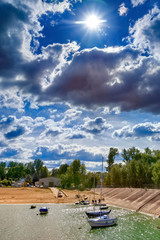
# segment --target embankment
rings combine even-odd
[[[103,196],[107,204],[114,205],[142,212],[155,215],[160,216],[160,190],[158,189],[149,189],[131,188],[103,188]],[[96,193],[100,193],[100,189],[96,189]]]

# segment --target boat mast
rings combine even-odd
[[[103,177],[103,156],[102,159],[102,164],[101,177],[101,192],[100,197],[101,195],[100,199],[102,202],[102,189],[103,185],[102,187]]]

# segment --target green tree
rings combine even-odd
[[[5,176],[6,170],[5,172],[6,163],[5,162],[1,162],[0,165],[0,178],[2,181],[5,177]]]
[[[80,160],[75,159],[71,164],[69,169],[70,171],[70,173],[73,177],[73,183],[76,188],[79,186],[80,182],[80,167],[81,165]]]
[[[121,169],[121,181],[122,187],[127,187],[128,185],[128,173],[126,165],[123,165]]]
[[[111,175],[111,185],[115,187],[120,187],[121,185],[121,170],[119,165],[117,164],[115,164],[111,169],[110,173]]]
[[[108,165],[106,169],[109,173],[111,170],[112,166],[113,166],[116,155],[120,154],[119,153],[117,148],[110,148],[107,161],[107,162]]]
[[[60,177],[61,181],[61,187],[64,188],[71,188],[72,183],[73,181],[72,176],[68,171],[66,174],[62,174]]]
[[[58,177],[59,171],[59,169],[53,168],[51,172],[51,176],[56,177]]]
[[[39,178],[44,178],[49,176],[49,172],[46,166],[42,166],[39,172]]]
[[[160,160],[158,161],[154,164],[152,172],[153,176],[152,179],[155,185],[158,186],[160,185]]]
[[[39,175],[40,171],[43,166],[43,161],[42,161],[39,159],[35,159],[34,162],[35,174],[36,172],[35,176],[36,175],[39,180]]]
[[[58,172],[59,175],[64,174],[66,173],[69,166],[68,164],[63,164],[59,167]]]

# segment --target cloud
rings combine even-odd
[[[129,32],[130,32],[130,36],[129,38],[130,42],[132,42],[135,48],[136,47],[141,48],[141,49],[146,51],[153,56],[156,60],[160,61],[160,54],[159,56],[160,48],[160,9],[155,5],[153,9],[150,10],[148,14],[145,15],[141,18],[137,20],[133,27],[130,27]]]
[[[21,126],[18,126],[16,129],[9,132],[5,134],[4,134],[7,139],[13,139],[18,137],[24,134],[25,133],[25,129]]]
[[[135,7],[139,5],[143,4],[148,0],[131,0],[131,2],[134,8]]]
[[[85,123],[85,124],[81,126],[82,130],[86,131],[87,133],[96,134],[94,135],[102,133],[102,131],[109,129],[113,128],[112,127],[112,125],[107,123],[106,120],[101,117],[98,117],[92,120],[89,118],[84,119]]]
[[[72,139],[81,139],[86,138],[86,136],[82,134],[74,134],[71,136],[67,138]]]
[[[10,116],[9,117],[5,118],[7,117],[3,118],[2,119],[0,122],[0,127],[1,131],[3,129],[9,128],[7,127],[12,124],[14,121],[14,117]]]
[[[129,9],[125,7],[125,3],[122,3],[119,8],[119,10],[118,8],[119,14],[120,16],[127,15],[128,10]]]
[[[82,161],[89,161],[101,162],[102,160],[102,154],[99,152],[93,152],[93,150],[81,147],[77,145],[71,145],[68,147],[64,145],[59,145],[52,146],[52,148],[46,147],[38,147],[32,157],[32,159],[40,158],[43,161],[52,161],[52,164],[58,160],[64,161],[69,163],[76,159],[80,159]],[[100,149],[97,150],[100,151]]]
[[[18,152],[17,150],[10,148],[8,148],[6,149],[0,153],[0,158],[5,158],[3,159],[7,158],[11,158],[16,156]]]
[[[59,135],[60,133],[61,135],[61,132],[57,130],[48,130],[46,133],[46,138],[48,136],[55,137]]]
[[[160,139],[160,123],[154,124],[150,122],[145,122],[147,123],[140,123],[132,127],[126,126],[121,129],[114,131],[113,135],[114,137],[123,138],[149,138],[147,139],[152,140],[159,141]]]
[[[57,4],[48,3],[35,0],[33,5],[29,0],[24,4],[19,1],[10,1],[6,3],[2,1],[0,6],[1,12],[0,19],[3,24],[1,28],[0,53],[0,58],[4,60],[0,70],[0,74],[1,78],[0,85],[3,90],[8,91],[15,88],[17,92],[17,99],[12,107],[15,107],[16,102],[21,98],[21,109],[25,107],[22,100],[30,99],[31,97],[41,105],[50,105],[56,102],[67,102],[74,105],[92,109],[100,107],[116,108],[122,111],[128,111],[140,109],[154,113],[159,113],[159,94],[160,89],[159,82],[160,66],[159,68],[160,36],[159,32],[160,18],[160,11],[156,6],[147,14],[136,22],[130,29],[129,45],[125,47],[110,47],[102,49],[95,48],[82,50],[78,52],[80,46],[75,42],[69,42],[65,44],[54,43],[41,48],[39,54],[35,54],[31,47],[31,42],[35,37],[40,35],[43,27],[39,23],[40,16],[48,11],[58,12],[70,11],[70,6],[69,1],[64,1]],[[12,99],[8,97],[7,107]],[[72,113],[76,119],[79,113]],[[71,121],[68,116],[68,125]],[[141,2],[135,2],[134,0],[134,5]],[[6,22],[6,17],[5,12],[8,17]],[[32,106],[37,106],[33,102]]]

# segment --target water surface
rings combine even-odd
[[[112,216],[118,216],[118,224],[114,227],[95,229],[91,230],[90,226],[87,221],[87,218],[84,212],[90,207],[81,206],[77,206],[68,204],[37,204],[35,209],[30,209],[30,205],[0,205],[0,240],[69,240],[96,240],[109,240],[113,239],[118,240],[160,240],[160,229],[156,228],[160,225],[160,219],[138,213],[128,210],[117,208],[112,208]],[[49,213],[46,215],[39,215],[39,208],[42,206],[47,206],[49,209]]]

